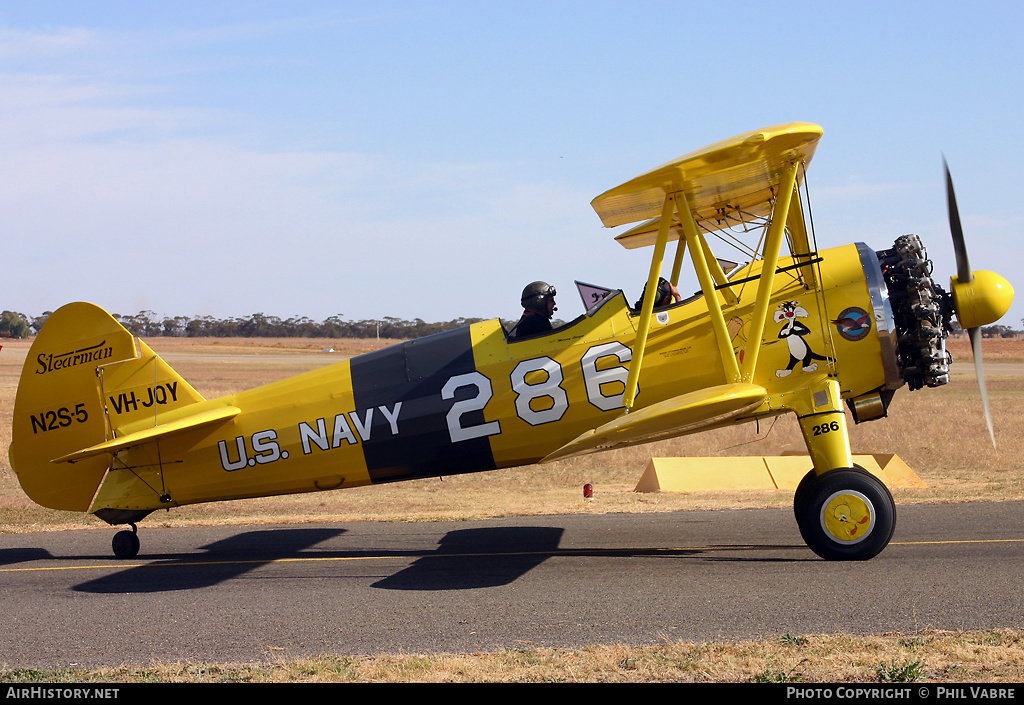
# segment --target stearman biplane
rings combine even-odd
[[[826,559],[869,559],[887,546],[895,525],[895,504],[886,486],[852,461],[846,411],[856,423],[882,418],[896,389],[939,386],[950,379],[945,340],[953,316],[970,332],[981,382],[980,327],[1001,318],[1013,299],[1012,287],[996,274],[970,270],[952,188],[948,183],[951,225],[959,269],[948,294],[933,281],[926,251],[917,236],[905,235],[880,252],[860,243],[819,250],[804,207],[804,176],[823,132],[816,124],[792,123],[740,135],[667,163],[597,197],[592,204],[606,227],[634,225],[616,238],[626,248],[653,248],[643,302],[633,311],[621,290],[602,292],[580,317],[545,334],[515,339],[497,319],[407,342],[262,387],[208,401],[147,346],[101,309],[88,303],[72,303],[53,313],[35,340],[19,381],[10,460],[28,497],[45,507],[91,513],[113,525],[131,526],[113,537],[114,554],[129,558],[140,550],[135,524],[154,511],[203,502],[324,490],[525,465],[794,413],[809,451],[808,472],[793,496],[796,520],[809,548]],[[685,260],[693,268],[701,292],[666,308],[655,308],[655,292],[673,242],[670,280],[677,283]],[[727,272],[713,247],[734,243],[751,261]]]

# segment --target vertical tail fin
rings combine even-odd
[[[33,501],[48,508],[88,512],[92,499],[111,464],[111,456],[103,453],[71,464],[50,461],[112,439],[125,431],[158,424],[161,413],[203,400],[202,396],[150,349],[101,308],[87,303],[72,303],[53,312],[34,341],[21,374],[16,400],[9,457],[23,490]]]

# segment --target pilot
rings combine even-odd
[[[522,293],[521,301],[524,311],[519,321],[513,329],[512,333],[514,337],[523,337],[552,330],[550,321],[556,308],[555,304],[556,288],[542,281],[535,281],[525,287]]]
[[[659,279],[656,297],[654,304],[654,310],[668,306],[673,303],[680,303],[681,297],[676,286],[663,277]],[[642,311],[644,295],[646,291],[646,283],[639,299],[635,304],[634,309],[637,314]]]

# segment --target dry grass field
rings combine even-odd
[[[113,668],[95,672],[36,673],[0,670],[0,681],[276,680],[453,681],[481,680],[640,681],[673,680],[722,681],[766,680],[771,681],[1022,681],[1024,654],[1020,633],[987,632],[979,634],[882,635],[869,639],[825,635],[747,644],[673,644],[645,649],[598,645],[588,652],[514,651],[483,655],[326,657],[316,662],[279,664],[268,669],[227,665],[163,664],[143,673]],[[781,417],[775,423],[751,425],[533,467],[314,494],[185,507],[148,517],[146,524],[232,523],[245,524],[367,520],[422,521],[583,512],[652,512],[710,508],[789,507],[793,498],[789,492],[634,493],[633,489],[651,456],[775,455],[804,449],[795,418]],[[988,390],[999,449],[993,449],[986,429],[967,339],[949,340],[955,363],[952,383],[939,389],[897,393],[888,418],[851,427],[854,453],[897,453],[926,482],[928,488],[894,490],[898,504],[1024,500],[1024,395],[1024,339],[985,340]],[[208,398],[255,386],[394,342],[373,340],[247,339],[155,339],[146,341]],[[0,366],[0,533],[109,526],[93,518],[39,508],[22,494],[7,457],[16,387],[28,341],[2,340]],[[583,484],[593,484],[593,500],[583,499]]]

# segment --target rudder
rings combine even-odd
[[[130,431],[159,423],[159,414],[204,399],[145,344],[101,308],[89,303],[72,303],[52,313],[32,345],[22,371],[16,398],[9,459],[24,491],[35,502],[47,508],[86,512],[113,459],[108,453],[89,457],[74,463],[53,463],[54,459],[109,440]]]

